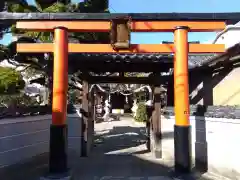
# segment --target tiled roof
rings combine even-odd
[[[202,55],[198,54],[200,55],[189,55],[189,68],[191,69],[193,68],[202,66],[206,64],[212,60],[213,58],[219,56],[216,54],[200,54]]]
[[[133,62],[150,61],[162,63],[173,63],[173,54],[155,54],[157,53],[149,54],[146,53],[142,54],[88,54],[82,53],[84,54],[77,54],[77,58],[80,58],[84,60],[104,61],[107,62],[121,61],[128,62]],[[189,57],[189,69],[190,69],[201,66],[208,62],[209,61],[214,57],[218,55],[214,54],[190,54]],[[71,56],[74,57],[74,54]]]
[[[105,59],[108,60],[124,60],[122,61],[135,60],[139,61],[142,60],[157,60],[157,61],[161,60],[161,61],[165,59],[166,60],[172,59],[173,55],[169,54],[165,54],[147,53],[143,53],[133,54],[135,53],[127,54],[120,54],[116,53],[112,54],[113,53],[90,53],[84,53],[80,54],[76,54],[79,56],[79,55],[83,58],[91,58],[101,60]]]

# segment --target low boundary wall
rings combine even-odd
[[[240,179],[240,159],[239,161],[240,143],[239,141],[240,137],[240,119],[219,118],[198,116],[192,116],[190,117],[192,132],[192,148],[193,166],[198,170],[203,171],[207,171],[215,173],[231,179]],[[161,117],[161,126],[163,137],[162,145],[163,149],[163,158],[174,160],[174,131],[175,117],[166,115]]]
[[[30,116],[15,118],[10,118],[0,119],[0,168],[15,164],[41,154],[49,152],[49,140],[50,132],[49,132],[51,121],[51,115],[38,115],[34,116]],[[67,118],[68,128],[68,146],[69,150],[73,151],[80,156],[81,152],[81,122],[82,118],[77,114],[68,114]]]

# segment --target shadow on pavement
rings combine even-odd
[[[180,180],[184,179],[189,180],[198,180],[196,179],[208,180],[205,178],[200,178],[200,176],[194,175],[178,175],[174,173],[172,163],[163,163],[163,161],[154,159],[148,151],[145,145],[146,138],[145,133],[145,127],[120,126],[115,126],[107,132],[101,131],[104,132],[95,136],[96,142],[95,140],[96,145],[93,149],[92,154],[87,158],[82,158],[76,167],[75,172],[77,172],[76,176],[81,178],[83,180],[95,180],[102,179],[106,180],[108,179],[115,180],[126,179],[143,180],[147,179],[152,180]],[[162,136],[165,138],[173,138],[173,132],[168,132]]]
[[[143,144],[145,144],[146,140],[145,132],[145,128],[141,127],[138,128],[129,126],[116,126],[111,129],[107,132],[95,135],[95,147],[93,150],[94,154],[99,154],[99,155],[103,154],[110,153],[113,151],[117,151],[125,149],[139,146]]]
[[[48,167],[47,165],[48,161],[48,153],[46,153],[32,158],[27,161],[14,165],[4,168],[0,168],[0,176],[2,180],[39,180],[39,177],[45,173],[47,171]]]
[[[198,180],[196,179],[208,180],[205,178],[200,178],[196,176],[179,176],[173,173],[172,165],[166,164],[168,163],[163,164],[163,161],[154,159],[151,155],[151,153],[147,153],[145,143],[145,128],[141,127],[121,126],[116,126],[111,129],[107,133],[103,131],[101,135],[96,135],[96,146],[92,148],[92,153],[89,157],[83,158],[78,157],[72,153],[69,157],[69,165],[73,173],[73,180],[108,180],[106,179],[117,180],[125,179],[134,180],[146,180],[144,179],[153,180]],[[10,167],[0,171],[1,179],[6,180],[39,180],[39,177],[44,174],[47,170],[48,154],[46,154],[35,158],[28,162]],[[162,137],[168,138],[172,138],[174,137],[169,133]],[[132,149],[130,150],[125,149]]]

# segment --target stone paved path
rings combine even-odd
[[[190,177],[177,177],[172,175],[172,162],[164,162],[154,159],[152,155],[146,151],[145,142],[145,135],[144,137],[145,129],[144,124],[135,124],[131,118],[125,118],[116,121],[97,123],[95,126],[95,145],[90,156],[86,158],[80,158],[73,155],[70,158],[70,163],[73,173],[73,179],[76,180],[189,180],[208,180],[204,178]],[[39,180],[39,178],[47,168],[47,156],[43,156],[38,159],[38,164],[29,164],[25,166],[16,167],[4,175],[0,170],[1,179],[6,180],[17,180],[21,179],[28,180]]]
[[[79,180],[126,180],[180,180],[184,179],[189,180],[203,179],[205,178],[189,177],[191,176],[183,177],[177,177],[173,175],[172,170],[172,166],[173,162],[165,162],[163,166],[162,160],[157,160],[153,158],[152,154],[146,151],[145,140],[145,125],[143,124],[136,123],[130,118],[125,117],[117,121],[103,122],[95,125],[95,131],[96,135],[95,146],[93,149],[93,153],[90,157],[81,159],[81,165],[78,165],[75,171]]]
[[[145,141],[145,135],[144,137],[145,129],[144,124],[137,124],[133,123],[132,119],[128,118],[121,118],[120,121],[103,122],[95,125],[95,134],[96,132],[95,146],[93,149],[93,154],[88,158],[82,161],[83,166],[77,170],[78,174],[82,174],[81,177],[82,180],[92,180],[109,179],[113,180],[121,179],[144,180],[142,179],[157,180],[171,180],[163,176],[167,175],[170,168],[162,166],[157,163],[153,161],[149,161],[151,155],[146,152]]]

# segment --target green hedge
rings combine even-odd
[[[4,107],[17,106],[35,106],[39,105],[39,104],[34,97],[32,97],[28,96],[23,93],[18,93],[20,94],[0,94],[0,107]]]
[[[147,118],[147,111],[145,103],[142,103],[142,102],[138,104],[138,106],[136,114],[135,121],[140,122],[146,122]]]

